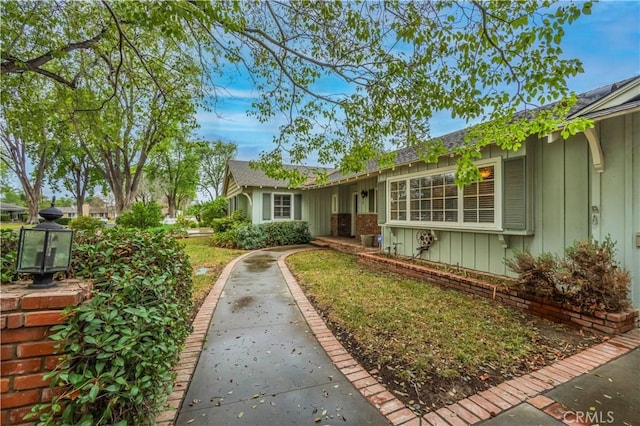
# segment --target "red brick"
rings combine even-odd
[[[9,424],[8,415],[9,411],[7,410],[1,410],[0,413],[0,425],[7,425]]]
[[[553,364],[554,367],[562,370],[568,373],[572,374],[573,378],[581,375],[586,372],[584,368],[577,367],[575,364],[572,364],[563,360],[564,361],[560,361]]]
[[[579,353],[572,356],[571,359],[581,363],[584,364],[588,365],[595,368],[595,367],[599,367],[602,363],[599,361],[591,357],[581,355],[580,353]]]
[[[14,378],[13,386],[15,390],[22,390],[38,388],[45,387],[49,386],[50,380],[44,380],[44,375],[47,373],[39,373],[37,374],[28,375],[22,376],[18,376]]]
[[[387,389],[379,383],[377,384],[360,389],[360,393],[361,392],[363,396],[368,397],[385,391]]]
[[[456,403],[448,406],[447,407],[449,410],[455,413],[462,419],[468,423],[473,424],[479,422],[481,419],[472,413],[467,410],[461,405],[458,403]]]
[[[5,361],[5,360],[9,360],[13,358],[14,349],[14,345],[2,345],[0,348],[0,360]]]
[[[58,365],[60,361],[60,356],[50,356],[45,358],[44,364],[43,368],[48,371],[51,371],[55,369]]]
[[[380,406],[385,403],[396,398],[395,397],[394,395],[387,391],[383,391],[372,396],[368,397],[369,401],[375,406]]]
[[[548,372],[555,380],[561,382],[561,383],[566,381],[572,378],[573,377],[569,374],[552,366],[547,366],[542,369],[546,375]]]
[[[9,391],[9,379],[7,378],[0,378],[0,393],[4,393]]]
[[[9,393],[3,395],[2,400],[2,408],[5,409],[18,407],[29,406],[39,402],[40,390],[28,390],[28,391]]]
[[[416,415],[409,409],[405,408],[398,411],[396,411],[391,414],[387,416],[388,420],[394,425],[400,425],[405,424],[409,421],[416,418]]]
[[[425,424],[421,418],[412,413],[413,417],[409,420],[403,423],[400,424],[403,426],[425,426]]]
[[[349,367],[342,369],[341,370],[344,375],[347,375],[359,372],[361,372],[365,371],[360,365],[356,365],[356,366]]]
[[[22,313],[11,313],[13,314],[8,314],[5,316],[6,320],[6,327],[10,329],[12,329],[19,328],[23,326],[23,321],[24,317]]]
[[[14,360],[2,362],[0,365],[0,374],[3,376],[10,376],[19,375],[27,373],[32,373],[40,371],[42,367],[42,362],[40,358],[36,358],[32,359]]]
[[[567,407],[560,403],[556,402],[545,409],[544,412],[559,420],[562,420],[565,415],[566,417],[566,414],[572,411]]]
[[[550,377],[546,374],[543,373],[542,370],[531,372],[530,375],[536,378],[545,383],[550,385],[550,387],[554,387],[558,385],[559,383],[551,377]]]
[[[0,294],[0,311],[5,312],[10,311],[17,310],[19,306],[20,297],[15,295]]]
[[[52,400],[54,396],[59,396],[63,394],[65,389],[62,387],[56,387],[54,388],[46,388],[42,389],[42,396],[41,398],[42,402],[48,402]]]
[[[352,382],[362,379],[370,377],[370,375],[365,371],[363,370],[361,371],[346,375],[347,378]]]
[[[478,394],[476,394],[469,397],[468,399],[472,401],[489,413],[492,417],[495,416],[502,411],[502,409],[483,397]]]
[[[16,351],[18,358],[24,358],[37,357],[45,355],[52,355],[56,353],[56,349],[55,346],[58,345],[58,342],[52,341],[44,341],[40,342],[23,343],[18,345]]]
[[[428,424],[434,426],[449,426],[449,423],[442,419],[438,414],[434,412],[431,412],[423,416],[423,418],[427,423]]]
[[[540,392],[537,388],[534,388],[534,386],[529,384],[529,382],[521,378],[516,378],[509,381],[505,383],[524,393],[529,397],[534,396]]]
[[[362,379],[357,380],[351,383],[358,389],[360,389],[365,388],[374,385],[378,383],[376,379],[370,376]]]
[[[627,313],[609,313],[606,315],[606,319],[613,322],[621,322],[627,319]]]
[[[518,404],[522,401],[506,391],[501,389],[497,387],[493,387],[488,390],[488,392],[493,394],[497,397],[505,401],[509,404],[509,408]],[[503,407],[502,404],[498,406]],[[483,396],[485,395],[480,394]]]
[[[471,400],[469,399],[464,399],[458,402],[460,405],[480,419],[485,420],[491,417],[491,413],[480,406]]]
[[[9,421],[11,425],[19,424],[25,422],[24,417],[31,412],[32,406],[17,408],[9,411]],[[33,421],[33,418],[29,419],[29,420]]]
[[[523,392],[506,383],[501,384],[496,387],[501,390],[505,391],[509,393],[515,397],[520,401],[521,401],[527,398],[527,395]]]
[[[25,314],[24,325],[27,327],[62,324],[65,320],[65,317],[62,313],[62,311],[42,311],[38,312],[30,312]]]
[[[550,405],[555,402],[554,400],[547,397],[543,395],[539,395],[534,397],[527,400],[527,402],[533,406],[538,409],[542,409]]]
[[[40,294],[35,293],[24,296],[22,302],[22,309],[26,310],[43,309],[64,308],[68,306],[76,306],[84,299],[81,292],[76,292],[78,293]]]
[[[33,327],[31,328],[7,329],[3,330],[1,334],[2,343],[31,342],[41,340],[45,338],[47,334],[47,327]]]
[[[386,402],[379,407],[379,411],[385,416],[391,413],[399,410],[405,407],[403,403],[397,399],[394,398],[394,399]]]
[[[460,419],[457,415],[446,408],[442,407],[435,412],[440,416],[440,417],[453,426],[467,426],[467,423]]]

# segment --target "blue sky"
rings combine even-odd
[[[594,4],[591,15],[584,16],[565,29],[566,33],[563,43],[564,56],[568,58],[577,58],[582,61],[585,71],[569,81],[569,88],[579,93],[640,74],[640,0],[604,1]],[[198,135],[207,139],[234,142],[238,145],[238,159],[243,160],[257,159],[260,152],[272,149],[272,138],[278,131],[278,121],[264,124],[246,114],[255,93],[248,79],[240,75],[230,76],[226,92],[219,94],[218,103],[214,112],[199,112],[197,119],[200,126]],[[446,111],[434,115],[430,123],[432,136],[436,137],[464,127],[465,124],[451,119]],[[309,159],[312,165],[314,159]]]

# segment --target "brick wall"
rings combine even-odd
[[[89,291],[86,285],[77,280],[62,281],[58,287],[45,290],[33,290],[26,288],[27,282],[0,286],[0,343],[1,353],[0,376],[0,425],[14,425],[22,423],[24,415],[30,412],[31,408],[38,403],[50,401],[57,391],[49,387],[49,382],[42,379],[44,375],[55,368],[58,360],[55,347],[57,343],[49,339],[50,327],[63,322],[64,318],[60,311],[68,306],[77,306],[89,297]]]
[[[359,257],[359,262],[369,266],[391,270],[406,276],[423,280],[446,287],[473,294],[486,298],[496,300],[513,307],[556,322],[564,323],[609,334],[622,334],[634,328],[638,314],[637,310],[620,313],[612,313],[596,312],[592,315],[581,313],[574,307],[552,301],[534,297],[526,294],[520,294],[503,286],[492,285],[478,280],[401,261],[397,259],[378,256],[373,254],[361,253]]]
[[[338,236],[351,237],[351,214],[346,213],[344,214],[331,214],[331,236]]]
[[[377,214],[357,214],[356,219],[356,235],[355,237],[357,241],[361,235],[372,234],[376,236],[380,233],[380,227],[377,222],[378,217]],[[377,240],[378,239],[374,238],[374,245],[377,246]]]

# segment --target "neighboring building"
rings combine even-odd
[[[27,208],[25,207],[15,205],[10,203],[0,202],[0,214],[4,215],[8,215],[11,221],[21,221],[21,215],[27,213]]]
[[[504,151],[494,145],[483,149],[483,159],[477,162],[485,180],[460,189],[454,184],[455,159],[444,155],[437,164],[424,164],[412,147],[399,150],[394,168],[379,169],[374,162],[369,162],[366,172],[345,176],[339,171],[330,174],[328,182],[321,185],[310,183],[292,190],[282,182],[272,181],[242,162],[229,162],[224,189],[230,201],[230,210],[243,209],[254,222],[288,219],[308,221],[312,235],[357,236],[364,234],[381,234],[383,250],[391,250],[407,256],[417,255],[422,231],[430,229],[437,238],[429,249],[419,253],[425,259],[503,275],[511,274],[503,262],[517,251],[561,253],[576,240],[611,238],[616,241],[617,258],[632,275],[632,302],[640,308],[640,76],[630,79],[581,94],[569,117],[587,117],[594,121],[595,127],[564,141],[556,134],[541,138],[530,136],[517,152]],[[463,130],[441,137],[450,149],[463,141]]]

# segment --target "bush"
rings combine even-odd
[[[221,232],[215,233],[212,237],[212,243],[216,246],[230,248],[237,248],[249,250],[257,249],[265,247],[300,244],[308,243],[312,239],[306,222],[293,221],[295,222],[273,222],[256,225],[245,224],[247,222],[234,223],[231,228]]]
[[[63,218],[56,219],[55,222],[59,224],[59,225],[66,226],[71,222],[72,218],[66,217],[61,217]]]
[[[301,244],[305,244],[311,242],[311,236],[306,222],[294,221],[287,222],[272,222],[259,225],[267,235],[266,246],[279,246]]]
[[[19,238],[19,234],[10,229],[2,229],[0,232],[0,282],[2,283],[11,282],[15,273]]]
[[[513,259],[505,260],[506,266],[518,274],[518,285],[520,290],[532,295],[539,297],[551,299],[559,299],[560,293],[556,283],[556,275],[558,268],[558,261],[556,257],[550,253],[543,253],[536,257],[527,252],[518,252]]]
[[[195,216],[199,223],[203,227],[212,226],[213,220],[227,216],[227,200],[223,197],[218,197],[215,201],[211,201],[197,204],[191,206],[186,210],[187,215]]]
[[[72,219],[68,224],[69,228],[79,231],[85,231],[89,233],[95,233],[99,230],[105,228],[105,224],[98,218],[86,216],[81,216]]]
[[[166,236],[163,232],[150,232],[118,228],[106,230],[102,235],[79,234],[73,264],[79,275],[96,278],[93,296],[87,303],[69,310],[67,323],[54,327],[55,334],[51,338],[60,342],[61,361],[55,371],[48,374],[54,385],[62,385],[65,391],[48,403],[34,407],[34,413],[42,410],[39,424],[152,424],[156,413],[160,411],[172,389],[175,374],[171,370],[177,364],[180,352],[190,331],[191,299],[191,266],[182,246],[174,239]]]
[[[10,222],[11,220],[11,216],[8,214],[3,214],[5,213],[1,214],[0,215],[0,221],[3,222]]]
[[[616,312],[629,308],[629,289],[631,281],[629,272],[621,268],[615,260],[615,242],[607,236],[601,244],[596,241],[585,241],[575,242],[573,246],[567,249],[557,277],[559,284],[567,289],[567,297],[570,303],[585,312],[601,311]]]
[[[559,260],[547,252],[536,258],[527,252],[519,253],[512,259],[506,261],[507,266],[519,275],[518,281],[522,290],[538,297],[553,299],[570,304],[586,314],[596,311],[619,312],[629,307],[629,289],[631,281],[629,272],[621,268],[615,260],[615,243],[608,236],[601,244],[596,241],[579,241],[565,250],[565,256]]]
[[[116,219],[116,223],[124,227],[143,229],[151,228],[160,226],[163,217],[161,208],[157,203],[152,201],[147,203],[141,202],[134,203],[131,207],[131,210],[124,213]]]
[[[240,211],[235,211],[230,215],[225,217],[213,219],[210,226],[211,226],[214,233],[225,232],[230,230],[236,227],[246,225],[250,223],[244,212]]]
[[[266,233],[260,225],[244,225],[235,229],[235,242],[237,248],[248,250],[253,250],[262,248],[267,246],[267,242],[268,238]]]

